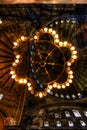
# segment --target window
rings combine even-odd
[[[82,98],[82,94],[80,93],[77,94],[79,98]]]
[[[86,117],[87,117],[87,111],[85,111],[83,112]]]
[[[82,120],[80,120],[81,127],[82,126],[86,126],[86,123]]]
[[[71,127],[75,126],[73,125],[75,124],[71,121],[68,121],[68,125]]]
[[[70,117],[70,113],[67,111],[65,111],[65,113],[66,117]]]
[[[49,122],[48,121],[44,121],[44,127],[49,127]]]
[[[62,94],[59,96],[62,98],[64,98],[64,95]]]
[[[65,98],[70,99],[70,96],[68,95],[65,96],[67,97]]]
[[[54,118],[59,118],[59,114],[57,113],[56,112],[54,116],[56,117]]]
[[[76,99],[76,97],[73,93],[72,98],[75,99]]]
[[[4,95],[2,94],[0,94],[0,101],[2,99]]]
[[[72,110],[75,117],[81,117],[81,115],[78,110]]]
[[[56,125],[57,127],[61,127],[62,125],[60,121],[57,121]]]

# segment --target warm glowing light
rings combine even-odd
[[[16,75],[12,75],[11,78],[14,79],[16,78]]]
[[[63,45],[66,46],[67,45],[67,41],[64,41]]]
[[[42,92],[39,92],[39,97],[42,98],[43,96]]]
[[[28,82],[27,85],[29,88],[31,85],[31,83]]]
[[[69,71],[69,75],[70,73],[72,76],[73,72],[74,71]]]
[[[13,45],[16,46],[19,44],[16,42],[14,42]]]
[[[72,56],[73,59],[77,59],[77,56],[75,55]]]
[[[61,24],[62,23],[65,21],[61,20]]]
[[[19,82],[21,85],[23,83],[23,79],[20,79]]]
[[[28,87],[28,90],[31,91],[32,89],[32,87]]]
[[[71,83],[72,83],[72,80],[70,78],[68,82]]]
[[[59,85],[57,85],[57,88],[60,89],[62,87]]]
[[[54,83],[53,86],[55,89],[57,87],[57,83]]]
[[[67,86],[71,85],[67,82],[66,85]]]
[[[52,34],[55,35],[56,33],[55,29],[54,31],[53,29]]]
[[[20,55],[16,55],[16,58],[19,59],[20,57]]]
[[[0,24],[2,24],[2,20],[0,18]]]
[[[15,59],[15,63],[19,63],[19,62],[18,58],[16,61]]]
[[[72,45],[71,50],[75,50],[75,47],[73,46]]]
[[[65,85],[62,85],[63,90],[65,87]]]
[[[59,41],[59,39],[55,39],[55,42],[58,43]]]
[[[49,85],[48,88],[51,89],[54,87],[51,85]]]
[[[71,66],[71,63],[69,62],[67,62],[67,66]]]
[[[12,74],[16,73],[14,71],[10,71],[10,74],[14,75]]]
[[[74,51],[71,53],[76,54],[77,54],[77,51]]]
[[[73,75],[70,75],[70,79],[74,78],[73,77]]]
[[[47,92],[50,93],[50,89],[47,89]]]
[[[56,33],[55,38],[58,38],[58,34],[57,35]]]
[[[48,28],[44,28],[44,31],[47,32],[48,30]]]
[[[35,34],[34,39],[37,39],[37,36]]]
[[[13,64],[12,62],[12,66],[16,66],[16,65],[15,61]]]
[[[49,32],[51,33],[53,31],[52,28],[49,28]]]
[[[27,83],[27,79],[24,79],[23,82],[25,85]]]
[[[59,45],[62,46],[64,44],[61,42],[59,42]]]
[[[21,36],[21,40],[23,40],[24,42],[25,38],[24,36],[23,36]]]

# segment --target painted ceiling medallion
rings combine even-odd
[[[45,97],[47,93],[48,92],[53,89],[64,89],[68,86],[73,82],[73,71],[71,70],[71,66],[77,58],[77,53],[76,48],[66,41],[63,42],[59,40],[59,36],[56,31],[51,28],[43,28],[39,30],[33,38],[34,39],[27,37],[21,36],[21,38],[17,39],[17,41],[13,43],[14,54],[15,56],[14,61],[12,64],[11,70],[10,72],[12,79],[13,79],[20,84],[23,84],[28,86],[28,90],[33,94],[40,97],[41,99],[44,95]],[[20,70],[22,67],[24,63],[29,66],[29,70],[28,72],[24,72],[28,69],[24,70]],[[28,54],[24,59],[24,55],[26,55],[26,50],[28,47]]]

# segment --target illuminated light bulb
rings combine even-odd
[[[58,43],[59,41],[59,39],[55,39],[55,42]]]
[[[74,50],[75,50],[75,47],[73,46],[69,49]]]
[[[32,87],[28,87],[28,90],[31,91],[32,89]]]
[[[12,75],[11,78],[14,79],[16,78],[16,75]]]
[[[13,64],[12,62],[12,66],[16,66],[16,65],[15,61]]]
[[[73,75],[70,75],[70,79],[73,79]]]
[[[23,79],[20,79],[19,82],[21,85],[23,83]]]
[[[59,42],[59,45],[62,46],[64,44],[61,42]]]
[[[25,85],[27,83],[27,79],[24,79],[23,82]]]
[[[72,56],[73,59],[77,59],[77,56],[75,55]]]
[[[71,66],[71,63],[69,62],[67,62],[67,66]]]
[[[55,36],[55,38],[58,38],[59,37],[57,33]]]
[[[19,63],[19,62],[18,58],[16,61],[15,59],[15,63]]]
[[[71,83],[72,83],[72,80],[70,78],[68,82]]]
[[[2,24],[2,20],[0,18],[0,24]]]
[[[39,97],[42,98],[43,96],[42,92],[39,92]]]
[[[65,85],[60,86],[64,89],[65,87]]]
[[[51,89],[54,87],[51,85],[49,85],[48,88]]]
[[[61,20],[61,24],[62,23],[65,21]]]
[[[67,82],[66,85],[67,86],[71,85]]]
[[[72,76],[73,72],[74,71],[69,71],[69,75],[70,73]]]
[[[35,34],[34,39],[37,39],[37,36]]]
[[[23,40],[24,42],[25,38],[24,36],[23,36],[21,36],[21,40]]]
[[[19,44],[16,42],[14,42],[13,45],[16,46]]]
[[[53,29],[52,34],[55,35],[56,33],[55,29],[54,31]]]
[[[30,81],[29,83],[28,81],[27,86],[30,87],[31,85]]]
[[[44,31],[47,32],[48,30],[48,28],[44,28]]]
[[[10,71],[10,74],[14,75],[12,74],[16,73],[14,71]]]
[[[56,21],[55,23],[57,26],[58,22],[58,21]]]
[[[16,58],[19,59],[20,57],[20,55],[16,55]]]
[[[60,89],[62,87],[59,85],[57,85],[57,88]]]
[[[49,28],[49,32],[52,32],[53,31],[52,28]]]
[[[50,93],[50,89],[47,89],[47,92]]]
[[[54,83],[53,86],[55,89],[57,87],[57,83]]]
[[[74,51],[71,53],[76,54],[77,54],[77,51]]]
[[[66,46],[67,45],[67,41],[64,41],[63,45]]]
[[[69,20],[67,20],[67,23],[69,23]]]

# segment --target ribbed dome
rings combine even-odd
[[[87,71],[86,67],[87,57],[87,51],[86,46],[84,43],[82,35],[83,35],[86,40],[85,29],[85,25],[82,31],[82,33],[78,23],[78,19],[75,17],[63,16],[63,17],[55,19],[50,22],[47,22],[45,27],[51,28],[55,29],[59,36],[59,39],[62,41],[68,41],[68,43],[70,43],[74,46],[75,46],[78,53],[77,52],[77,57],[78,57],[75,62],[71,65],[71,70],[73,71],[74,79],[73,77],[73,82],[70,86],[65,89],[53,89],[53,93],[52,91],[48,94],[50,94],[53,96],[64,99],[79,99],[86,96],[87,88],[86,89],[87,85],[86,83],[87,77],[86,75]],[[3,23],[1,28],[0,51],[0,78],[1,88],[5,88],[7,92],[8,91],[16,91],[20,90],[21,86],[12,79],[11,80],[10,69],[14,60],[14,54],[13,45],[13,41],[14,41],[20,37],[22,35],[26,35],[26,32],[25,25],[21,23],[7,22],[5,23]],[[54,46],[49,43],[51,41],[47,42],[38,43],[38,46],[41,45],[39,48],[41,49],[42,46],[42,52],[41,52],[42,54],[44,50],[43,47],[45,48],[45,52],[44,57],[46,54],[46,46],[49,46],[49,50],[47,49],[48,53],[52,47]],[[48,70],[49,75],[50,75],[52,80],[53,80],[57,77],[56,72],[56,70],[59,74],[62,68],[60,67],[55,70],[52,70],[53,72],[51,73],[49,73],[51,67],[47,65],[46,67]],[[42,70],[44,71],[40,70],[38,75],[37,76],[40,80],[41,83],[40,86],[41,87],[43,81],[46,82],[50,81],[49,80],[46,75],[42,76],[42,73],[45,73],[45,69]],[[26,26],[27,30],[27,35],[28,33],[29,37],[33,37],[38,30],[35,31],[35,27],[34,29],[33,27],[29,33],[28,29],[30,26],[31,25],[27,22]],[[67,62],[68,58],[69,60],[70,54],[69,50],[66,49],[68,48],[61,48],[61,50]],[[54,54],[53,52],[50,58],[49,58],[47,62],[49,62],[52,60],[53,63],[58,58],[57,54],[57,50],[55,48]],[[37,65],[35,64],[30,68],[32,72],[35,69],[42,67],[43,68],[44,67],[43,63]],[[63,80],[66,80],[67,74],[64,72],[62,76],[61,78],[60,76],[59,82],[63,82]],[[33,58],[34,58],[38,59],[39,58],[37,54],[38,52],[38,47],[37,47]],[[27,74],[27,68],[25,62],[24,65],[24,69],[23,73],[26,72]],[[32,73],[31,76],[33,79],[31,80],[35,82],[35,75]],[[59,60],[61,64],[62,62],[62,55],[61,55]],[[47,35],[45,37],[41,37],[40,41],[41,40],[45,40],[44,39]],[[53,40],[49,35],[47,39]],[[32,54],[32,49],[30,50]],[[32,45],[31,48],[33,47]],[[81,38],[80,36],[81,34]]]

